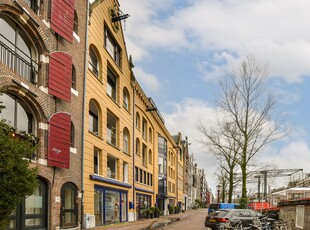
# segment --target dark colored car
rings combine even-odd
[[[253,219],[263,217],[264,215],[254,210],[248,209],[231,209],[229,210],[219,210],[210,214],[206,216],[205,221],[205,226],[214,230],[219,229],[220,225],[221,225],[225,224],[229,219],[231,222],[233,226],[239,219],[242,223],[242,226],[245,227],[249,226],[249,224],[251,224]]]
[[[208,214],[212,213],[213,212],[218,210],[219,209],[233,209],[238,208],[239,205],[238,204],[230,203],[218,203],[220,204],[215,203],[211,203],[208,208]]]

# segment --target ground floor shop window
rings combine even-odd
[[[20,204],[16,207],[14,211],[10,217],[10,220],[8,229],[12,230],[33,229],[47,229],[46,225],[47,225],[47,196],[46,197],[47,186],[45,182],[39,180],[39,185],[32,195],[22,200]]]
[[[149,195],[141,194],[137,194],[136,197],[137,207],[138,219],[142,219],[147,217],[145,215],[145,210],[151,207],[151,196]]]
[[[96,188],[95,193],[95,208],[96,222],[96,226],[104,225],[113,223],[122,222],[126,222],[127,220],[127,191],[116,190],[107,188]]]

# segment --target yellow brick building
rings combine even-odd
[[[121,23],[122,18],[127,16],[120,13],[118,2],[113,0],[98,1],[91,2],[89,20],[87,54],[88,60],[88,67],[86,81],[84,147],[83,182],[83,208],[85,227],[91,227],[120,222],[133,221],[145,217],[147,208],[158,206],[162,215],[168,215],[168,204],[174,206],[183,202],[183,194],[178,187],[178,167],[179,163],[178,156],[180,148],[166,128],[163,119],[151,98],[147,97],[135,78],[133,66],[130,59],[127,55]]]

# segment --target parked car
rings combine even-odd
[[[243,227],[245,227],[249,226],[255,218],[260,218],[264,217],[264,215],[254,210],[248,209],[227,209],[223,210],[218,210],[214,212],[207,215],[205,219],[205,227],[211,228],[213,230],[219,229],[221,225],[224,225],[229,219],[232,225],[237,224],[240,219],[241,222]]]
[[[211,203],[208,208],[208,214],[212,213],[213,212],[218,210],[219,209],[233,209],[238,208],[239,205],[238,204],[230,203]]]

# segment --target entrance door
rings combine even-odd
[[[47,205],[46,191],[47,191],[46,185],[43,181],[39,180],[39,186],[32,195],[22,200],[22,201],[15,209],[11,216],[8,229],[17,230],[31,229],[35,229],[46,230],[47,228],[47,219],[46,215]]]
[[[77,217],[78,208],[77,203],[77,190],[75,185],[71,183],[68,183],[64,184],[61,190],[61,227],[66,227],[64,228],[72,227],[76,227],[77,225],[78,218]]]

